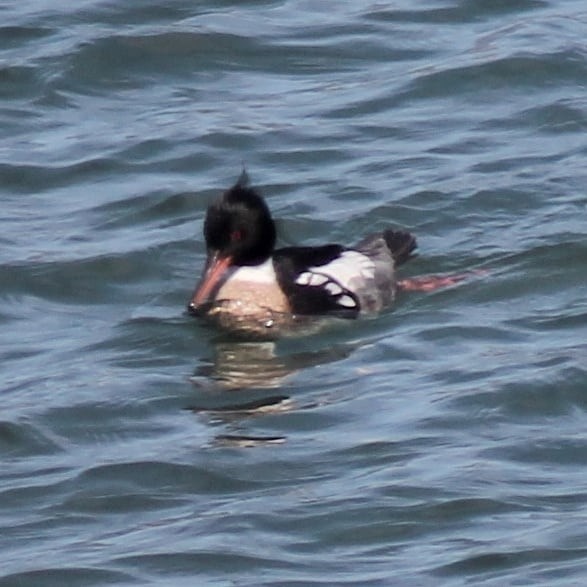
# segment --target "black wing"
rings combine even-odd
[[[359,302],[355,294],[343,286],[329,274],[320,272],[320,268],[340,258],[347,249],[339,245],[331,244],[317,247],[290,247],[277,250],[274,254],[274,264],[279,284],[288,298],[293,312],[304,315],[329,315],[344,318],[355,318],[359,314],[360,308]]]

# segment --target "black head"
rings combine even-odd
[[[262,197],[252,188],[245,185],[240,179],[234,186],[227,191],[213,204],[208,209],[204,225],[204,234],[209,254],[213,253],[222,258],[230,258],[232,265],[240,266],[260,264],[269,258],[275,246],[276,236],[275,226],[268,208]]]

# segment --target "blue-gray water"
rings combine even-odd
[[[9,0],[0,5],[0,399],[0,586],[129,585],[194,586],[584,585],[587,578],[587,13],[584,0],[338,2],[293,0],[243,2],[170,0],[53,2]],[[420,256],[406,267],[403,275],[484,270],[465,284],[432,293],[406,294],[384,315],[271,346],[235,343],[183,313],[204,261],[202,222],[208,202],[237,178],[244,163],[278,218],[283,243],[354,242],[367,232],[392,224],[411,229],[419,238]]]

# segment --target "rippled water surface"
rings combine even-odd
[[[8,2],[0,5],[0,393],[0,586],[125,585],[297,586],[308,585],[583,585],[587,579],[587,8],[582,0],[543,1],[313,2],[298,0],[242,2],[134,1]],[[405,267],[404,276],[480,270],[475,278],[441,291],[402,295],[392,312],[273,345],[238,342],[183,313],[204,261],[202,222],[209,201],[239,176],[243,163],[277,215],[282,243],[354,242],[367,233],[392,224],[417,234],[420,256]]]

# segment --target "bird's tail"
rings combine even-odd
[[[411,259],[414,255],[412,254],[417,247],[416,239],[410,232],[399,230],[388,229],[384,231],[383,236],[388,247],[397,266],[401,265]]]

